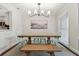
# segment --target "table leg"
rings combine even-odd
[[[51,57],[52,56],[55,56],[54,52],[50,52]]]
[[[29,55],[30,53],[30,52],[26,52],[26,56],[31,56]]]
[[[46,37],[48,38],[47,43],[48,44],[50,44],[50,37]]]
[[[31,44],[31,37],[28,37],[28,44]]]
[[[55,56],[54,52],[47,52],[51,55],[49,56]]]

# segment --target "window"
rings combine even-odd
[[[60,18],[59,23],[59,31],[61,34],[61,38],[59,39],[60,41],[61,42],[67,45],[69,45],[69,37],[68,39],[69,35],[68,32],[69,26],[68,28],[69,23],[68,25],[69,21],[69,18],[67,14],[66,14]]]

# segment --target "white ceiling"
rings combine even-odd
[[[7,14],[8,10],[0,4],[0,16],[5,16]]]
[[[41,3],[40,7],[42,8],[40,9],[49,10],[50,10],[54,13],[65,6],[67,4],[65,3]],[[10,4],[16,8],[19,8],[19,10],[24,12],[30,9],[33,10],[35,10],[37,7],[37,3],[12,3]]]
[[[8,10],[0,4],[0,13],[2,13],[2,11],[5,12],[9,11]]]

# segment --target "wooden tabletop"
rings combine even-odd
[[[62,37],[59,35],[20,35],[17,37]]]
[[[47,36],[52,37],[62,37],[58,34],[57,36],[57,34],[51,35],[28,35],[22,34],[24,35],[18,35],[18,37],[49,37]]]
[[[61,49],[54,45],[42,44],[28,44],[24,46],[21,48],[21,51],[25,52],[32,51],[45,51],[50,52],[61,51]]]

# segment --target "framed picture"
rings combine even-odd
[[[1,7],[0,12],[0,30],[10,30],[11,26],[10,28],[11,24],[11,12],[6,9],[7,8]]]
[[[47,29],[48,23],[48,21],[46,20],[31,20],[31,29]]]

